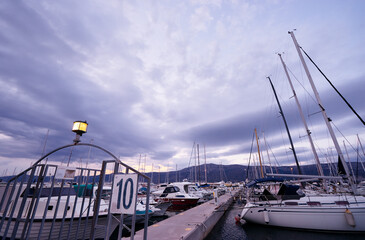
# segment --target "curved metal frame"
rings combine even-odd
[[[39,159],[31,166],[9,180],[8,182],[10,182],[17,178],[28,171],[33,168],[32,174],[34,174],[34,167],[40,163],[44,159],[50,155],[60,150],[71,147],[78,146],[87,146],[96,148],[110,155],[114,159],[116,163],[126,167],[126,174],[131,170],[141,176],[147,179],[148,189],[150,188],[150,178],[146,175],[129,166],[122,162],[122,161],[109,151],[97,145],[89,143],[85,143],[75,142],[75,143],[62,146],[55,149],[51,151],[44,155]],[[99,211],[100,200],[101,194],[101,188],[98,188],[95,201],[94,208],[94,213],[92,223],[92,228],[95,229],[97,222],[97,218]],[[101,186],[103,185],[106,163],[109,161],[103,161],[103,167],[101,171],[101,175],[99,181],[99,185]],[[144,239],[147,239],[148,215],[148,211],[146,211],[145,221]],[[146,209],[149,209],[149,193],[148,193],[146,205]],[[94,240],[94,233],[92,230],[90,238]],[[134,235],[134,230],[131,237],[132,239]],[[30,182],[28,182],[28,189],[30,185]],[[117,172],[117,164],[115,170]],[[0,202],[0,207],[2,204]],[[108,160],[111,161],[113,160]]]
[[[88,143],[78,143],[76,144],[71,144],[65,145],[55,149],[44,155],[39,159],[30,167],[26,169],[22,172],[10,179],[9,178],[9,182],[13,180],[18,176],[19,176],[30,169],[38,164],[44,159],[50,155],[58,151],[69,147],[78,146],[88,146],[96,148],[103,151],[111,156],[117,161],[123,165],[126,166],[126,165],[121,162],[116,156],[109,151],[97,145]]]

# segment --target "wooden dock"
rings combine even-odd
[[[162,221],[148,227],[147,239],[167,240],[180,239],[197,240],[205,238],[213,228],[231,204],[232,204],[234,197],[237,197],[240,191],[238,190],[233,190],[228,192],[218,198],[218,204],[216,204],[214,199],[188,210]],[[138,240],[143,239],[143,229],[135,233],[134,239]]]

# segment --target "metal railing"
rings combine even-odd
[[[83,210],[92,207],[93,197],[92,190],[96,183],[97,176],[100,175],[100,170],[80,168],[72,168],[73,175],[67,178],[56,176],[60,171],[60,166],[49,164],[34,165],[11,179],[5,184],[1,186],[2,190],[2,195],[0,205],[0,212],[1,216],[0,227],[0,235],[3,239],[7,238],[14,239],[86,239],[90,234],[91,228],[87,229],[87,222],[92,220],[93,212]],[[90,186],[91,192],[84,191],[80,191],[83,185]]]
[[[37,164],[27,169],[0,186],[0,238],[5,239],[89,239],[101,238],[108,239],[114,231],[118,231],[118,239],[121,238],[123,228],[129,229],[131,233],[130,239],[134,239],[134,235],[136,223],[136,205],[133,206],[134,210],[131,226],[126,226],[122,220],[128,215],[121,213],[113,213],[110,208],[113,200],[114,176],[119,174],[138,174],[138,179],[144,179],[147,183],[147,191],[144,221],[144,239],[147,239],[150,179],[146,176],[118,160],[111,160],[102,162],[102,170],[82,168],[66,168],[51,164]],[[108,172],[113,178],[110,186],[105,181]],[[106,189],[105,184],[111,192],[108,196],[102,191]],[[137,189],[132,197],[137,198]],[[108,170],[111,164],[113,171]]]
[[[130,228],[123,223],[124,219],[128,216],[122,212],[116,213],[111,213],[113,199],[118,200],[117,196],[113,196],[114,188],[119,184],[115,182],[115,176],[119,174],[138,174],[136,186],[138,186],[138,180],[146,181],[147,185],[144,220],[144,239],[147,239],[148,218],[149,208],[150,189],[150,185],[151,181],[149,177],[143,174],[131,167],[118,160],[111,160],[109,161],[103,161],[99,183],[99,185],[104,186],[105,184],[105,176],[109,165],[111,165],[113,169],[112,172],[113,177],[111,183],[112,188],[110,194],[110,199],[108,209],[108,223],[106,229],[105,236],[109,235],[111,230],[109,228],[112,224],[113,221],[117,221],[118,225],[118,235],[117,239],[121,238],[123,229],[126,228],[130,233],[130,239],[134,239],[134,236],[136,228],[136,215],[137,193],[136,189],[133,194],[134,202],[132,218],[132,222]],[[98,222],[99,210],[99,206],[102,199],[102,188],[98,188],[96,195],[95,204],[95,213],[93,221],[93,228],[96,229],[101,227]],[[94,239],[94,235],[89,238]]]

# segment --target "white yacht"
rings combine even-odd
[[[365,232],[365,197],[353,195],[348,193],[328,194],[309,194],[305,195],[299,186],[276,182],[274,185],[267,185],[257,193],[254,189],[256,184],[248,185],[250,188],[247,192],[247,202],[242,211],[240,217],[246,221],[258,224],[281,227],[310,230],[323,231],[358,232]],[[277,189],[278,184],[281,186]]]
[[[156,191],[152,193],[153,196],[156,201],[166,202],[170,202],[173,204],[167,209],[170,210],[184,210],[188,209],[197,205],[200,198],[200,197],[193,194],[194,193],[189,193],[189,187],[194,186],[196,185],[194,183],[186,182],[174,182],[176,183],[171,183],[167,185],[164,189],[160,191]]]

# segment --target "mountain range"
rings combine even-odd
[[[144,174],[151,178],[151,182],[157,184],[187,180],[193,182],[208,183],[224,181],[225,182],[241,182],[247,179],[251,180],[257,178],[261,177],[261,167],[256,167],[236,164],[228,165],[207,164],[194,167],[188,167],[177,171],[163,172],[149,172]],[[356,177],[357,181],[359,182],[365,179],[365,172],[362,163],[352,162],[350,167],[351,171]],[[286,174],[299,174],[295,166],[281,166],[279,167],[274,167],[272,170],[273,173]],[[316,165],[303,165],[301,168],[302,174],[307,175],[318,175]],[[331,168],[326,164],[322,164],[324,175],[329,176],[337,174],[337,167],[333,166]],[[269,166],[263,166],[262,169],[263,173],[271,173],[271,170]],[[2,176],[0,181],[6,182],[14,176]],[[110,181],[112,176],[111,173],[105,176],[106,181]],[[99,180],[98,174],[95,178],[97,183]],[[49,177],[47,176],[44,181],[50,181]],[[90,181],[92,181],[90,177]]]
[[[255,167],[244,165],[235,164],[233,165],[227,165],[207,164],[206,169],[204,164],[196,167],[189,167],[177,171],[163,172],[158,172],[146,173],[146,175],[150,177],[153,183],[160,183],[180,181],[186,180],[194,182],[206,182],[205,178],[205,168],[206,170],[207,182],[217,182],[221,181],[240,182],[244,181],[248,178],[249,179],[259,178],[261,170],[259,167]],[[281,166],[273,168],[273,173],[286,174],[299,174],[295,166]],[[365,179],[365,171],[359,163],[352,162],[352,170],[358,181],[361,181]],[[318,175],[316,165],[305,165],[300,167],[303,175]],[[330,167],[326,164],[322,164],[324,175],[329,176],[334,172],[337,173],[336,167]],[[270,173],[272,172],[269,166],[263,166],[263,172]]]

